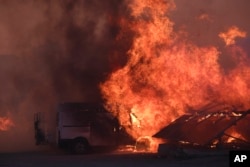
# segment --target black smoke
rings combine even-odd
[[[34,138],[33,121],[33,115],[37,112],[43,112],[45,115],[45,122],[50,123],[55,120],[55,111],[57,103],[68,102],[103,102],[99,90],[99,85],[116,66],[122,66],[127,59],[113,59],[111,56],[119,44],[116,42],[116,38],[120,31],[120,27],[116,21],[126,9],[123,1],[109,0],[104,1],[96,0],[41,0],[37,1],[33,0],[15,0],[11,1],[5,0],[0,0],[0,78],[1,82],[0,87],[0,117],[8,117],[12,119],[15,125],[7,131],[0,131],[0,151],[16,151],[26,149],[34,149],[35,142]],[[48,129],[52,128],[44,126]]]

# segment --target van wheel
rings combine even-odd
[[[84,154],[88,153],[89,149],[89,145],[87,141],[81,140],[77,139],[79,140],[75,140],[73,143],[72,148],[73,153],[78,154]]]

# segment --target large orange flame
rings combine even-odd
[[[250,81],[250,69],[247,65],[248,58],[244,51],[239,47],[234,45],[228,46],[232,57],[236,59],[237,63],[235,68],[226,73],[218,62],[220,53],[215,46],[199,47],[186,39],[173,30],[173,23],[167,16],[167,12],[175,7],[172,1],[156,0],[136,0],[128,2],[131,12],[131,17],[127,22],[126,27],[135,32],[132,46],[128,52],[128,61],[126,66],[112,73],[109,77],[106,82],[101,85],[101,89],[110,111],[119,118],[120,122],[126,129],[129,134],[136,139],[141,136],[151,136],[169,123],[192,108],[199,108],[206,104],[214,101],[232,105],[236,107],[249,108],[250,96],[250,88],[248,84]],[[234,44],[234,38],[238,36],[243,37],[242,32],[232,36],[230,30],[229,32],[219,35],[224,39],[229,39],[229,44]]]

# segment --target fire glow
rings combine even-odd
[[[250,81],[250,68],[248,65],[249,60],[246,54],[242,48],[236,45],[235,38],[239,37],[244,38],[248,34],[235,26],[230,27],[226,32],[221,32],[218,36],[218,40],[223,39],[230,53],[228,56],[236,60],[236,66],[227,73],[218,62],[220,52],[216,46],[199,47],[189,40],[180,32],[175,32],[173,27],[174,23],[168,18],[168,12],[175,8],[175,4],[171,1],[157,0],[136,0],[134,1],[129,1],[129,7],[131,11],[131,20],[122,19],[126,22],[126,27],[131,29],[135,34],[132,46],[127,53],[128,61],[124,67],[113,72],[109,77],[106,82],[101,85],[101,89],[110,111],[117,117],[126,130],[133,138],[137,139],[142,136],[151,136],[177,118],[187,112],[192,108],[198,109],[207,104],[215,101],[242,109],[246,109],[250,108],[250,88],[248,84]]]
[[[242,38],[246,37],[246,32],[239,30],[239,28],[235,26],[232,26],[228,31],[224,33],[225,32],[220,33],[219,36],[219,37],[223,39],[226,44],[227,45],[231,45],[235,44],[235,38],[239,37]]]
[[[12,120],[10,118],[6,117],[0,117],[0,131],[8,131],[12,126],[13,128],[14,124]]]

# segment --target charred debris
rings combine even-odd
[[[216,150],[245,149],[250,149],[250,138],[249,131],[247,127],[250,120],[250,110],[246,110],[240,111],[231,107],[226,107],[223,105],[217,105],[219,104],[207,106],[204,110],[195,112],[194,114],[187,114],[180,117],[167,126],[162,129],[153,136],[157,138],[165,139],[165,143],[159,145],[158,152],[164,152],[170,148],[181,149],[185,148],[190,149]]]

